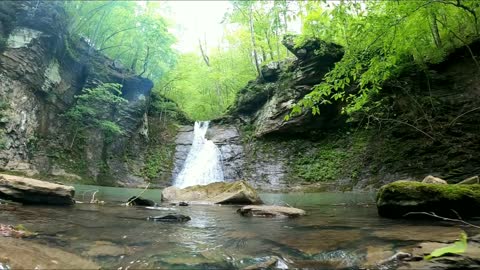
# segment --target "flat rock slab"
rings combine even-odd
[[[249,205],[241,208],[236,211],[243,216],[266,217],[296,217],[305,215],[306,213],[304,210],[296,208],[272,205]]]
[[[262,202],[256,191],[244,181],[238,181],[234,182],[218,182],[205,185],[201,185],[193,186],[181,189],[173,186],[166,188],[162,191],[162,201],[175,203],[186,202],[190,204],[235,204],[239,205],[252,204],[260,204]]]
[[[74,254],[63,251],[59,249],[42,245],[29,241],[6,237],[0,237],[0,265],[8,266],[7,269],[100,269],[100,266],[89,260],[80,257]]]
[[[73,199],[75,191],[74,187],[52,183],[35,179],[18,176],[0,174],[0,198],[27,204],[40,204],[63,205],[71,205],[75,203]]]

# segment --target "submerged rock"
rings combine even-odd
[[[256,191],[247,183],[243,181],[238,181],[234,182],[218,182],[200,186],[202,185],[193,186],[182,189],[173,186],[166,188],[162,191],[162,201],[169,202],[187,202],[191,204],[260,204],[262,202]]]
[[[192,219],[188,216],[183,215],[179,214],[168,214],[170,215],[162,216],[151,216],[146,219],[156,221],[163,222],[186,222]]]
[[[141,197],[135,197],[135,196],[130,198],[126,201],[128,201],[130,205],[139,206],[154,206],[157,204],[153,201],[148,199],[145,199]]]
[[[42,204],[65,205],[70,205],[74,204],[73,196],[75,191],[74,187],[42,181],[30,178],[0,174],[0,198],[24,203],[29,204]]]
[[[437,184],[449,184],[446,181],[440,178],[432,176],[433,175],[429,175],[423,179],[422,183]]]
[[[38,234],[29,231],[21,225],[14,226],[2,224],[0,224],[0,236],[7,237],[21,238],[34,236]]]
[[[399,224],[397,225],[393,225],[372,231],[372,236],[377,237],[383,239],[383,241],[391,243],[391,242],[404,241],[429,241],[446,242],[455,241],[461,233],[463,231],[459,228],[450,226],[437,226],[415,225],[403,225]]]
[[[468,242],[466,251],[464,253],[456,254],[449,254],[429,260],[423,260],[424,256],[429,254],[434,250],[451,245],[451,243],[427,242],[423,242],[405,249],[411,255],[411,259],[406,262],[400,267],[398,269],[433,269],[437,270],[450,269],[480,269],[480,244],[473,242]]]
[[[8,265],[12,269],[100,269],[100,267],[93,262],[82,258],[74,254],[63,251],[59,249],[50,247],[19,239],[13,238],[0,238],[0,265]]]
[[[117,245],[111,242],[105,241],[95,241],[95,244],[88,249],[89,250],[83,253],[83,254],[90,257],[95,257],[110,256],[115,257],[127,254],[127,252],[126,248]]]
[[[266,260],[247,267],[243,268],[243,270],[252,270],[271,269],[288,269],[288,265],[280,258],[276,256],[272,256],[272,257],[266,259]]]
[[[455,211],[462,217],[480,216],[480,188],[480,184],[464,185],[448,185],[430,184],[411,181],[398,181],[382,186],[377,194],[376,202],[378,210],[380,216],[396,218],[403,217],[410,212],[433,212],[438,215],[445,216],[453,216],[457,217]]]
[[[241,208],[236,211],[243,216],[266,217],[296,217],[301,216],[307,214],[304,210],[296,208],[291,207],[287,207],[272,205],[249,205]]]

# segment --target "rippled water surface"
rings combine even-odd
[[[191,206],[185,207],[162,205],[163,210],[151,210],[140,207],[126,207],[119,204],[142,190],[77,186],[77,200],[89,201],[93,190],[100,189],[95,198],[106,201],[105,205],[79,204],[72,207],[54,207],[22,206],[13,211],[0,211],[0,224],[23,224],[27,229],[40,233],[37,237],[28,241],[43,244],[76,254],[89,259],[106,268],[165,268],[172,269],[199,268],[210,269],[241,268],[267,261],[273,256],[281,258],[286,265],[279,263],[277,267],[289,266],[321,269],[356,268],[365,264],[374,251],[387,253],[419,241],[436,240],[458,236],[458,229],[436,222],[409,221],[403,221],[378,218],[373,201],[375,195],[368,193],[261,194],[262,199],[268,204],[289,205],[307,210],[308,216],[292,219],[247,218],[236,214],[237,206]],[[184,223],[165,223],[146,221],[148,216],[164,215],[170,213],[178,213],[190,216],[192,221]],[[141,195],[159,202],[160,190],[149,190]]]

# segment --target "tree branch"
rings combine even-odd
[[[480,226],[475,225],[471,223],[465,221],[461,219],[457,212],[451,209],[459,218],[457,219],[448,218],[440,216],[439,216],[433,212],[429,213],[430,212],[410,212],[404,215],[404,216],[415,215],[425,215],[440,219],[445,221],[449,221],[461,223],[465,225],[480,229]]]

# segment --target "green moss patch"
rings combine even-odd
[[[442,216],[452,216],[456,217],[457,213],[462,217],[480,216],[480,188],[480,184],[470,185],[450,185],[432,184],[410,181],[398,181],[384,186],[378,191],[376,200],[379,214],[386,217],[403,217],[410,212],[432,212]]]

